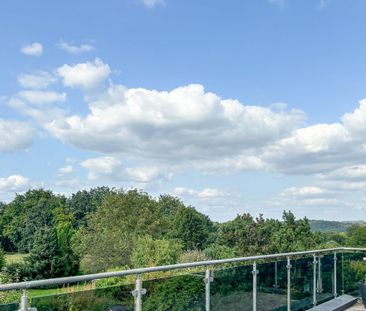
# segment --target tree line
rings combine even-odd
[[[233,220],[222,223],[213,222],[209,217],[197,211],[194,207],[184,204],[179,198],[169,195],[161,195],[157,199],[140,190],[131,190],[113,189],[106,187],[100,187],[87,190],[79,191],[69,196],[58,195],[49,190],[41,189],[30,190],[23,194],[17,194],[13,200],[6,204],[0,202],[0,240],[3,253],[27,253],[24,262],[9,264],[4,263],[4,255],[0,256],[1,278],[3,282],[66,276],[78,274],[99,272],[111,269],[119,269],[170,264],[182,262],[284,252],[342,245],[359,246],[366,246],[366,230],[364,226],[350,227],[346,233],[328,233],[312,232],[307,218],[298,219],[289,211],[284,211],[282,220],[266,219],[261,215],[256,218],[247,213],[236,216]]]

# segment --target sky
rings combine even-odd
[[[67,195],[79,190],[103,185],[125,189],[138,188],[156,197],[165,193],[175,195],[217,221],[226,221],[242,213],[280,218],[283,210],[292,210],[297,217],[334,220],[366,220],[366,29],[364,24],[365,0],[325,0],[138,0],[80,1],[3,0],[0,6],[0,200],[6,202],[30,188],[44,188]]]

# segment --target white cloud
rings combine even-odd
[[[158,5],[165,5],[165,1],[163,0],[138,0],[140,1],[147,7],[152,8]]]
[[[59,47],[59,48],[69,53],[74,54],[79,54],[85,52],[89,52],[95,50],[95,48],[93,45],[89,44],[82,44],[78,45],[70,44],[66,42],[62,42],[58,45]]]
[[[282,139],[270,146],[266,148],[261,158],[274,170],[280,171],[289,174],[305,174],[322,173],[334,170],[346,165],[358,162],[366,156],[366,149],[364,145],[365,142],[356,135],[362,128],[361,121],[358,127],[354,124],[351,130],[350,124],[346,122],[341,123],[323,124],[317,124],[295,130],[290,136]],[[357,113],[358,108],[354,114],[348,114],[353,116]],[[342,116],[342,120],[347,119]]]
[[[108,91],[95,100],[89,103],[90,113],[85,117],[74,115],[48,123],[47,128],[57,137],[66,142],[81,148],[107,153],[119,153],[135,159],[187,165],[193,164],[197,167],[206,167],[212,170],[215,166],[223,168],[231,166],[240,169],[257,169],[263,167],[263,163],[253,151],[276,141],[283,137],[287,137],[292,130],[303,123],[304,115],[301,111],[275,112],[268,108],[256,106],[246,106],[235,100],[229,99],[225,100],[213,93],[205,92],[202,85],[191,85],[180,87],[169,92],[143,89],[127,89],[121,85],[109,87]]]
[[[23,191],[28,190],[26,189],[30,187],[30,183],[29,179],[20,175],[10,175],[12,176],[4,177],[0,178],[0,192],[6,192]]]
[[[21,52],[24,54],[32,56],[41,56],[43,53],[43,46],[42,44],[38,42],[34,42],[34,43],[27,45],[26,45],[21,48]]]
[[[221,198],[229,195],[229,194],[223,191],[217,189],[209,188],[204,188],[203,190],[199,191],[197,190],[184,187],[175,187],[173,191],[174,194],[180,196],[189,196],[194,197],[198,199],[206,199]]]
[[[62,166],[59,170],[59,174],[61,175],[64,175],[73,173],[74,170],[72,165],[67,165],[63,167]]]
[[[169,174],[164,175],[157,167],[148,166],[140,167],[125,167],[121,161],[114,157],[108,156],[103,157],[95,158],[84,160],[81,164],[82,167],[88,169],[89,173],[88,177],[93,180],[102,179],[116,181],[130,181],[140,183],[148,183],[154,181],[154,180],[170,178]]]
[[[18,96],[19,97],[33,104],[49,104],[59,102],[63,102],[65,101],[67,96],[66,93],[59,93],[52,91],[27,90],[29,91],[22,91],[17,94]]]
[[[34,132],[33,128],[27,123],[18,121],[0,119],[0,152],[9,152],[19,150],[24,150],[30,147],[32,143]]]
[[[333,180],[355,181],[365,181],[366,183],[366,164],[361,164],[363,165],[355,165],[343,167],[328,173],[320,176],[322,179]]]
[[[319,197],[331,195],[332,193],[331,191],[319,187],[313,186],[304,186],[302,187],[291,187],[287,188],[279,194],[281,195],[280,196],[284,197],[301,198],[305,198],[303,197],[310,198]]]
[[[170,91],[160,91],[141,88],[127,88],[121,85],[111,85],[105,90],[98,88],[111,72],[110,67],[98,59],[94,61],[72,65],[64,65],[57,70],[65,86],[80,87],[86,92],[84,98],[89,109],[89,113],[83,115],[76,113],[71,114],[61,110],[30,107],[19,99],[30,99],[30,95],[40,95],[36,93],[19,92],[18,98],[11,98],[10,105],[39,121],[46,130],[64,142],[80,148],[134,161],[138,167],[172,167],[172,171],[188,167],[211,173],[227,173],[240,170],[267,170],[288,174],[324,174],[348,166],[365,164],[366,148],[366,100],[361,100],[358,107],[352,112],[344,114],[339,122],[318,124],[305,126],[305,115],[302,111],[288,109],[286,104],[281,103],[266,107],[246,105],[234,99],[222,99],[216,94],[206,91],[202,85],[196,84],[179,87]],[[67,94],[55,92],[59,100],[64,100]]]
[[[58,68],[57,72],[59,76],[63,78],[63,84],[68,87],[79,87],[85,89],[91,89],[96,87],[102,82],[110,75],[111,71],[109,65],[104,63],[100,59],[96,58],[93,62],[80,63],[72,66],[66,64]]]
[[[33,89],[42,89],[46,88],[53,83],[57,82],[57,78],[51,74],[45,71],[40,71],[30,74],[20,74],[18,77],[18,81],[20,85],[24,88]]]

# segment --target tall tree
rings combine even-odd
[[[102,204],[88,219],[86,226],[79,230],[74,243],[74,249],[81,257],[81,262],[83,271],[91,272],[102,271],[107,269],[130,264],[130,256],[138,237],[148,234],[154,238],[160,235],[160,221],[158,203],[145,193],[137,190],[126,191],[120,191],[107,196]]]
[[[170,238],[177,239],[181,241],[185,250],[192,250],[196,249],[201,250],[208,246],[210,241],[210,236],[213,231],[213,224],[208,217],[200,213],[191,207],[180,207],[175,214],[173,220],[170,234]]]
[[[71,197],[67,199],[66,203],[66,207],[72,212],[75,218],[76,222],[76,226],[79,227],[86,223],[86,216],[96,211],[96,210],[102,203],[107,195],[108,195],[116,191],[104,186],[100,187],[93,188],[87,191],[85,190],[79,191],[71,195]]]
[[[64,210],[65,202],[65,198],[62,196],[58,196],[47,190],[39,189],[27,191],[25,194],[17,194],[14,200],[7,205],[2,215],[3,230],[4,236],[12,242],[18,252],[28,252],[32,247],[34,237],[38,230],[42,229],[44,227],[53,227],[54,210],[59,209]]]

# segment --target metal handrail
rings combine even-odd
[[[230,263],[247,262],[255,261],[264,259],[285,258],[307,255],[322,254],[324,253],[346,251],[366,251],[366,248],[337,247],[339,248],[333,248],[285,253],[263,255],[214,260],[168,265],[133,269],[119,271],[91,274],[76,276],[56,278],[40,280],[28,281],[15,283],[1,284],[0,287],[0,291],[15,290],[24,290],[32,288],[36,288],[46,286],[83,282],[114,277],[118,277],[132,275],[141,275],[146,273],[157,272],[198,267],[204,267]]]

